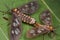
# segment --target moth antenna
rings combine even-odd
[[[4,3],[4,5],[8,10],[6,11],[9,11],[11,9],[8,5]]]
[[[1,13],[7,14],[7,12],[0,10]]]
[[[53,31],[53,32],[48,33],[48,36],[51,38],[55,37],[55,35],[59,35]]]
[[[7,13],[1,10],[0,11],[2,13]]]
[[[5,11],[7,12],[0,10],[1,13],[7,14],[8,11],[9,13],[10,7],[6,4],[4,2],[4,6],[9,10]]]
[[[59,35],[55,32],[51,32],[55,35]]]
[[[6,8],[7,9],[6,14],[8,11],[9,13],[11,9],[4,1],[3,3],[5,4],[3,4]]]
[[[11,5],[12,3],[12,7],[10,8],[13,8],[14,2],[16,1],[12,0]]]

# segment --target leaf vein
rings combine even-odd
[[[5,37],[7,40],[10,40],[8,38],[4,33],[4,32],[0,26],[0,29],[2,33]]]

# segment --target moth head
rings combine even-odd
[[[52,26],[47,26],[48,29],[52,32],[55,30]]]
[[[52,38],[56,36],[57,34],[55,31],[57,30],[55,29],[51,26],[50,28],[49,26],[50,32],[48,34],[49,37]]]
[[[10,11],[12,12],[17,12],[17,10],[19,9],[15,8]]]
[[[17,8],[15,8],[11,10],[11,14],[12,12],[13,14],[18,16],[19,15],[21,14],[19,13],[23,13]]]

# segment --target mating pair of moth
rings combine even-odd
[[[42,13],[40,16],[40,18],[44,24],[44,25],[41,24],[36,22],[36,20],[30,16],[29,15],[34,13],[39,7],[39,5],[37,1],[34,1],[30,2],[22,6],[17,8],[11,9],[11,12],[9,13],[11,13],[13,18],[12,19],[11,27],[10,34],[10,40],[19,40],[20,35],[21,37],[22,31],[22,22],[24,22],[34,26],[31,30],[28,30],[27,35],[26,33],[27,38],[32,38],[42,34],[43,36],[43,34],[47,34],[48,33],[49,35],[50,32],[54,33],[54,28],[52,26],[51,21],[51,17],[50,12],[51,11],[47,10],[43,12]]]

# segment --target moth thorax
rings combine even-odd
[[[13,13],[18,16],[20,16],[18,15],[22,12],[17,8],[13,8],[15,9],[12,9],[12,13]]]

